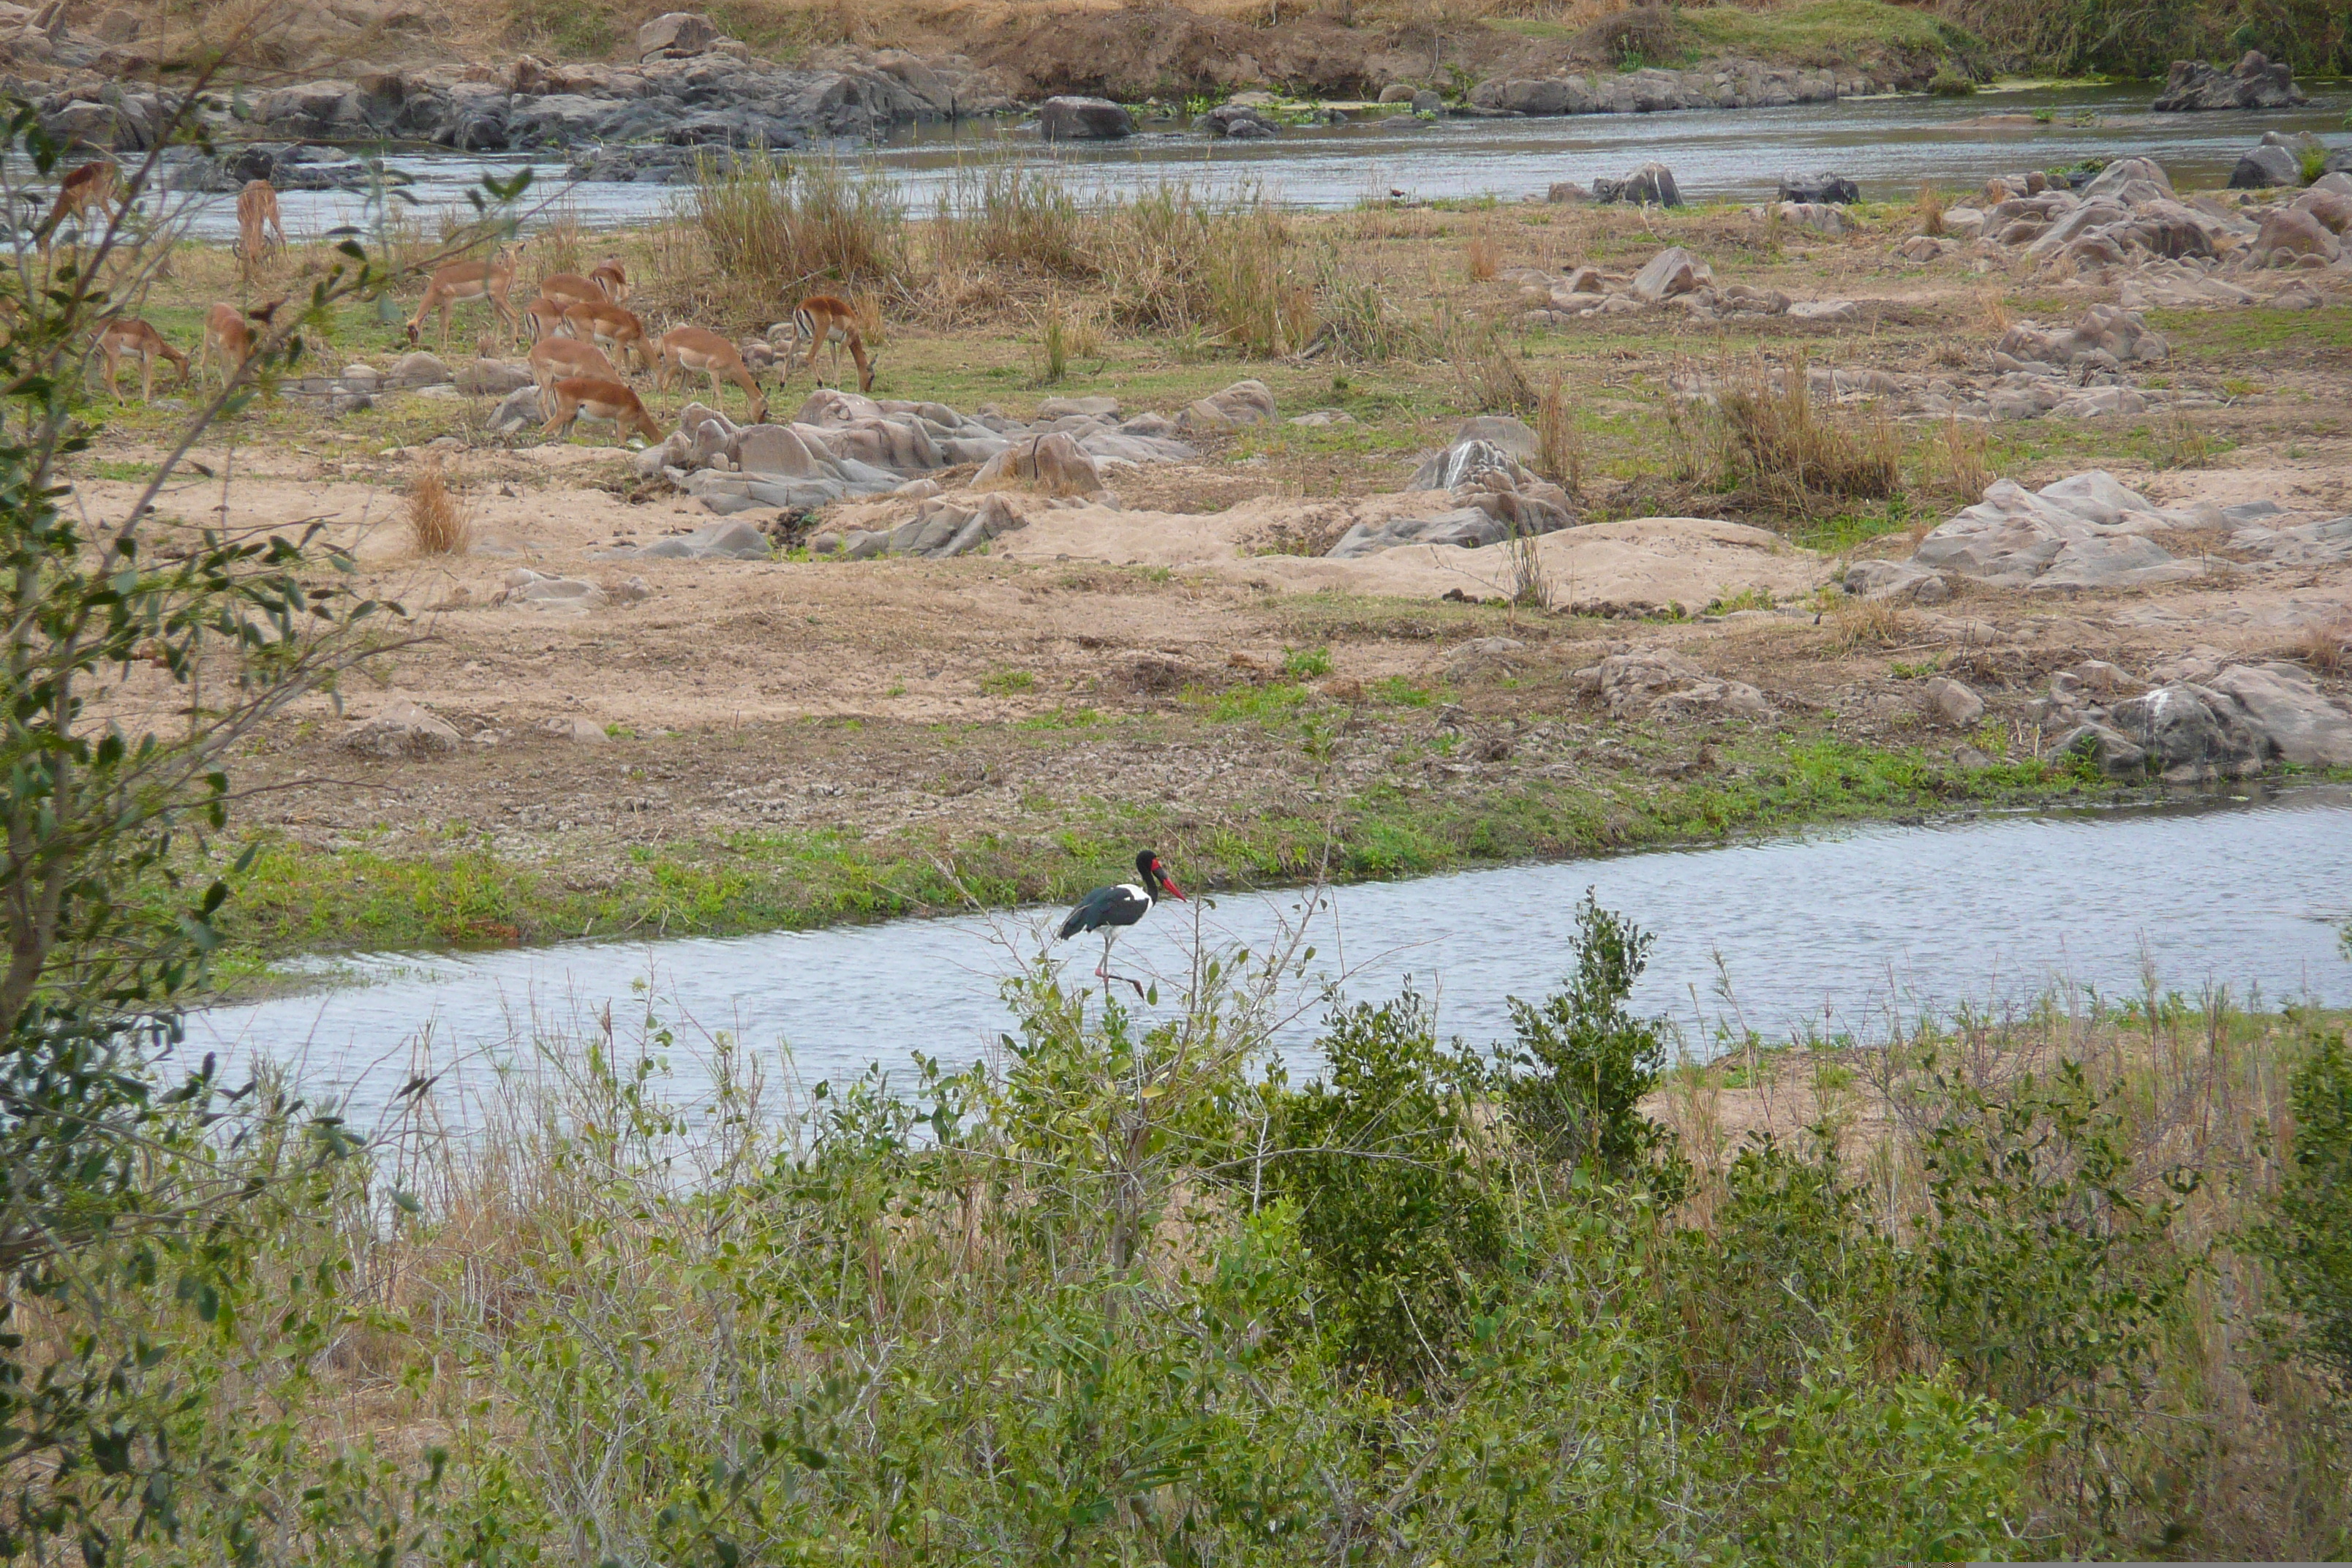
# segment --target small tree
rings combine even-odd
[[[164,143],[197,139],[194,109],[210,83],[195,80],[146,161],[120,175],[121,204],[71,236],[46,231],[0,261],[7,319],[0,356],[0,902],[7,925],[0,997],[0,1324],[32,1302],[71,1329],[37,1348],[21,1331],[0,1332],[0,1558],[43,1552],[46,1537],[75,1536],[87,1561],[103,1562],[120,1528],[175,1530],[178,1478],[203,1470],[207,1457],[179,1452],[170,1434],[191,1401],[174,1393],[167,1343],[110,1317],[110,1301],[167,1280],[203,1324],[230,1321],[241,1284],[240,1219],[286,1176],[315,1173],[353,1147],[332,1117],[311,1119],[307,1138],[282,1139],[292,1109],[278,1100],[262,1142],[245,1147],[219,1118],[249,1111],[247,1091],[222,1093],[211,1061],[174,1087],[163,1083],[157,1055],[178,1037],[174,999],[205,970],[230,889],[201,853],[236,797],[226,763],[241,741],[383,644],[362,640],[381,607],[343,589],[352,561],[310,527],[291,537],[180,525],[155,511],[165,484],[196,440],[293,364],[342,300],[387,289],[394,279],[349,241],[307,292],[255,311],[256,352],[183,426],[142,493],[115,515],[72,496],[59,465],[89,448],[96,428],[85,376],[101,331],[135,313],[176,237],[153,179]],[[0,195],[13,212],[44,198],[18,183],[63,174],[67,150],[45,132],[31,104],[6,100]],[[182,717],[168,734],[121,716],[144,710]],[[520,182],[489,188],[493,201],[520,195]]]
[[[1502,1053],[1511,1072],[1505,1098],[1518,1132],[1543,1158],[1621,1180],[1643,1169],[1667,1142],[1668,1131],[1639,1112],[1639,1103],[1658,1083],[1665,1064],[1664,1021],[1634,1016],[1628,1005],[1654,939],[1631,921],[1599,907],[1590,889],[1577,913],[1576,971],[1541,1005],[1509,998],[1517,1042]]]

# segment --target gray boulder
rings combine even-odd
[[[1047,141],[1119,139],[1134,134],[1134,122],[1129,110],[1110,100],[1096,97],[1064,96],[1046,99],[1039,110],[1039,131]]]
[[[768,559],[773,552],[769,541],[760,530],[741,521],[709,524],[683,535],[669,536],[635,550],[616,552],[618,555],[645,559]]]
[[[2306,670],[2294,665],[2276,663],[2257,666],[2236,666],[2221,670],[2210,683],[2211,689],[2232,699],[2249,721],[2264,735],[2272,752],[2288,763],[2311,767],[2352,767],[2352,713],[2320,691]]]
[[[1474,506],[1459,508],[1427,518],[1395,518],[1377,524],[1360,523],[1354,525],[1325,553],[1331,559],[1355,559],[1406,544],[1454,545],[1469,549],[1500,542],[1510,535],[1507,527],[1486,510]]]
[[[2089,760],[2108,778],[2128,778],[2143,775],[2147,769],[2147,752],[2130,737],[2103,723],[2084,722],[2062,736],[2055,746],[2059,753]]]
[[[506,395],[493,412],[490,420],[491,430],[499,435],[514,435],[532,426],[543,424],[545,419],[538,387],[527,384]]]
[[[2240,157],[2230,176],[2229,186],[2233,189],[2292,188],[2302,184],[2301,161],[2286,147],[2271,143],[2264,143],[2252,148]]]
[[[1221,431],[1273,420],[1278,412],[1272,393],[1262,382],[1251,379],[1237,382],[1212,396],[1196,401],[1177,416],[1177,427],[1188,431]]]
[[[1950,598],[1951,589],[1942,575],[1908,561],[1864,560],[1849,564],[1842,581],[1845,593],[1867,599],[1895,599],[1932,605]]]
[[[2215,690],[2177,682],[2117,703],[2109,710],[2107,723],[2142,747],[2147,764],[2170,782],[2189,783],[2261,773],[2270,748],[2267,739],[2230,698]]]
[[[1255,110],[1247,106],[1227,103],[1212,109],[1193,121],[1195,128],[1215,136],[1240,139],[1264,138],[1276,135],[1278,128],[1276,123]]]
[[[723,37],[721,31],[709,18],[698,13],[672,12],[653,18],[638,27],[635,40],[640,59],[688,58],[702,53]]]
[[[1454,446],[1471,441],[1483,442],[1499,448],[1521,463],[1533,462],[1538,455],[1539,441],[1536,432],[1523,422],[1509,416],[1477,416],[1465,420],[1457,429]]]
[[[1667,206],[1683,205],[1672,171],[1660,162],[1645,163],[1621,180],[1596,178],[1592,185],[1593,200],[1602,203],[1621,202]]]
[[[2152,110],[2160,112],[2272,109],[2299,106],[2308,101],[2308,96],[2294,83],[2291,67],[2284,62],[2273,62],[2259,51],[2248,51],[2234,68],[2225,73],[2201,61],[2173,61],[2165,90],[2153,101]]]
[[[1861,201],[1861,194],[1855,182],[1846,176],[1825,173],[1809,178],[1792,173],[1781,175],[1776,201],[1805,205],[1849,205]]]
[[[1535,479],[1509,451],[1496,442],[1467,435],[1451,447],[1425,460],[1415,471],[1405,488],[1415,490],[1454,489],[1484,475],[1496,472],[1507,476],[1515,485]]]
[[[1948,678],[1937,677],[1927,681],[1922,692],[1928,703],[1944,721],[1957,728],[1967,729],[1976,724],[1984,716],[1985,705],[1981,698],[1964,683]]]
[[[1713,274],[1706,263],[1677,245],[1658,252],[1636,275],[1630,289],[1637,298],[1654,303],[1695,291],[1714,282]]]

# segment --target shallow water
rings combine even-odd
[[[1033,133],[973,123],[912,130],[863,154],[892,179],[914,210],[927,212],[959,165],[987,155],[1061,164],[1078,191],[1096,197],[1166,179],[1184,179],[1207,191],[1258,190],[1299,208],[1344,208],[1395,190],[1418,199],[1540,196],[1554,182],[1620,175],[1652,157],[1669,163],[1688,200],[1768,197],[1783,171],[1845,173],[1873,199],[1908,197],[1923,181],[1966,189],[1994,174],[2143,154],[2158,159],[2181,186],[2221,186],[2239,156],[2267,131],[2341,132],[2352,85],[2306,83],[2314,101],[2301,110],[2152,114],[2153,86],[2042,88],[1945,100],[1908,94],[1766,110],[1416,122],[1406,116],[1369,117],[1341,127],[1287,130],[1270,141],[1213,142],[1166,120],[1121,142],[1045,147]],[[645,221],[671,213],[680,193],[669,186],[599,184],[563,188],[567,163],[536,163],[532,204],[553,196],[592,228]],[[530,159],[399,153],[389,162],[416,176],[418,212],[462,203],[464,188],[488,170],[506,174]],[[353,193],[288,193],[280,199],[289,228],[299,237],[364,221],[364,202]],[[194,234],[217,240],[235,237],[234,197],[207,197],[189,214]],[[1990,114],[2029,114],[2048,110],[2054,122],[2019,129],[1970,129],[1967,122]],[[2094,126],[2056,123],[2084,112],[2098,117]]]
[[[2239,994],[2352,1005],[2352,964],[2340,954],[2338,926],[2352,911],[2352,787],[2315,786],[2195,807],[1989,817],[1935,826],[1877,826],[1767,842],[1528,866],[1332,889],[1310,932],[1318,953],[1296,990],[1304,1011],[1281,1037],[1293,1063],[1310,1061],[1318,986],[1331,978],[1358,998],[1387,997],[1408,974],[1438,999],[1442,1027],[1481,1044],[1508,1033],[1507,995],[1540,996],[1564,968],[1583,889],[1657,933],[1638,1005],[1674,1019],[1688,1049],[1704,1055],[1727,1028],[1883,1037],[1892,1018],[2028,1001],[2061,984],[2111,996],[2137,993],[2151,973],[2169,990],[2226,984]],[[787,1046],[803,1081],[854,1078],[873,1061],[903,1069],[913,1047],[954,1063],[977,1058],[1008,1024],[996,986],[1059,922],[1060,909],[772,935],[353,961],[337,989],[195,1014],[184,1049],[298,1063],[312,1086],[349,1088],[363,1118],[423,1059],[474,1084],[537,1029],[578,1034],[607,1005],[625,1034],[649,994],[683,1038],[722,1028],[762,1054]],[[1163,905],[1118,944],[1115,968],[1131,975],[1181,977],[1192,942],[1264,946],[1284,922],[1300,920],[1302,894],[1287,892]],[[1083,978],[1100,952],[1084,938],[1062,950]]]

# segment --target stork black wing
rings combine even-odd
[[[1096,931],[1106,925],[1126,926],[1135,924],[1150,908],[1151,900],[1129,885],[1110,885],[1093,889],[1081,900],[1060,928],[1059,937],[1065,939],[1080,932]]]

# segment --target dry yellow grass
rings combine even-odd
[[[439,461],[428,459],[419,465],[410,479],[405,514],[411,542],[416,553],[423,556],[463,554],[469,549],[471,535],[470,519],[461,497],[454,491]]]

